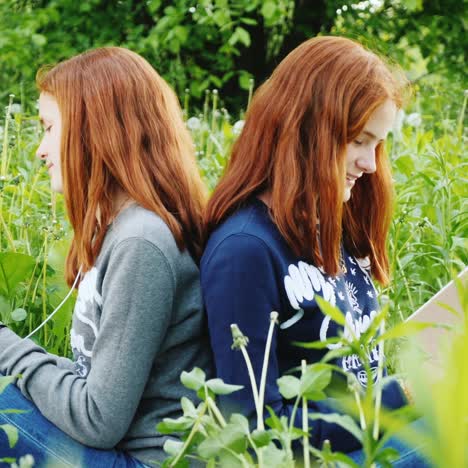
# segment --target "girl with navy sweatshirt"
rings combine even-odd
[[[315,297],[320,296],[344,312],[349,329],[344,331],[358,336],[367,330],[379,309],[374,280],[384,285],[388,282],[389,264],[386,243],[392,208],[392,179],[384,143],[402,102],[402,93],[406,84],[380,58],[354,41],[337,37],[318,37],[305,42],[289,54],[256,92],[248,112],[243,130],[234,146],[227,170],[209,202],[206,213],[207,245],[201,263],[202,290],[208,315],[210,336],[218,376],[228,383],[243,385],[243,389],[231,395],[225,403],[230,411],[240,411],[253,417],[255,409],[248,373],[241,353],[231,348],[230,324],[236,323],[249,340],[248,349],[257,383],[260,377],[271,311],[279,311],[279,324],[273,337],[264,402],[279,415],[292,416],[292,403],[281,396],[276,380],[304,359],[310,364],[319,361],[328,350],[304,349],[292,343],[326,340],[339,334],[339,326],[320,311]],[[315,420],[310,441],[319,448],[328,439],[333,449],[352,454],[358,462],[362,457],[359,441],[339,426]],[[338,358],[336,364],[346,372],[354,373],[362,387],[366,386],[366,373],[357,354]],[[395,380],[383,389],[383,405],[391,410],[406,405],[404,394]],[[309,402],[308,413],[335,411],[330,401]],[[371,367],[375,371],[379,358],[379,348],[371,345],[368,350]],[[402,456],[400,466],[426,466],[416,454],[412,465]],[[295,425],[301,428],[302,414],[298,408]]]

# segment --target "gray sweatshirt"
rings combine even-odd
[[[195,366],[203,368],[209,376],[212,372],[211,354],[206,336],[206,328],[202,305],[198,269],[187,251],[180,252],[168,227],[157,215],[137,205],[131,205],[118,216],[109,228],[95,266],[82,278],[73,315],[71,341],[74,361],[49,354],[30,340],[22,339],[6,327],[0,330],[0,373],[23,376],[15,382],[23,394],[34,402],[43,415],[63,431],[84,445],[103,449],[118,448],[147,464],[164,459],[162,446],[167,437],[157,433],[155,425],[165,417],[180,416],[180,398],[185,395],[192,399],[194,395],[180,384],[180,375],[183,370],[189,371]]]

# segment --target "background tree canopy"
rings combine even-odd
[[[226,107],[234,111],[245,107],[250,80],[260,84],[285,55],[301,42],[318,34],[337,34],[355,38],[400,63],[413,80],[428,80],[436,72],[439,79],[463,82],[464,53],[467,49],[466,21],[463,2],[456,0],[373,0],[363,1],[329,0],[147,0],[82,0],[3,0],[0,4],[0,100],[5,103],[9,92],[20,96],[23,104],[35,96],[34,75],[41,65],[53,63],[93,47],[108,45],[123,45],[145,56],[172,85],[181,97],[187,88],[194,104],[200,106],[206,89],[219,89]]]

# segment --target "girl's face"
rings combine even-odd
[[[386,138],[393,125],[396,116],[397,110],[395,103],[391,100],[387,100],[372,113],[358,137],[346,146],[346,176],[345,183],[344,202],[348,201],[351,196],[351,191],[357,179],[365,173],[372,173],[376,171],[376,149],[379,143],[383,142]]]
[[[44,131],[44,135],[36,152],[36,156],[46,164],[51,180],[51,187],[53,191],[63,193],[63,186],[60,159],[61,132],[62,128],[61,117],[57,102],[53,96],[47,93],[41,92],[39,100],[39,115]]]

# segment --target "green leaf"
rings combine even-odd
[[[244,416],[238,413],[233,413],[230,419],[230,423],[236,425],[242,429],[245,434],[249,434],[250,432],[249,424],[248,419]]]
[[[272,440],[272,435],[269,431],[261,430],[257,430],[257,429],[252,432],[251,436],[257,448],[263,447],[268,445]]]
[[[25,309],[21,308],[17,308],[11,313],[11,317],[14,321],[19,322],[23,321],[26,319],[27,315],[27,313]]]
[[[239,86],[243,89],[247,90],[250,88],[251,84],[252,75],[250,73],[242,71],[239,76]]]
[[[12,252],[7,252],[3,253],[0,253],[0,294],[8,298],[12,297],[18,284],[29,279],[35,264],[35,260],[33,257],[23,254]]]
[[[216,456],[222,448],[220,440],[216,437],[211,437],[213,438],[206,439],[198,446],[197,450],[199,455],[204,458],[208,459]]]
[[[330,423],[338,424],[353,435],[356,439],[362,442],[363,434],[362,436],[362,431],[356,423],[350,416],[346,415],[340,415],[335,413],[327,414],[318,413],[309,415],[309,419],[314,420],[320,419]]]
[[[47,37],[41,34],[33,34],[31,37],[32,43],[37,46],[40,47],[44,46],[47,42]]]
[[[181,406],[183,410],[184,416],[196,417],[197,415],[197,411],[195,405],[186,397],[182,397],[181,402]]]
[[[166,440],[163,446],[164,451],[170,455],[175,456],[177,456],[181,450],[183,446],[183,442],[171,439],[167,439],[169,440]]]
[[[227,395],[239,390],[244,387],[240,385],[234,385],[223,383],[222,379],[216,378],[215,379],[211,379],[206,382],[207,387],[211,390],[218,395]]]
[[[170,434],[176,432],[183,432],[189,429],[193,426],[193,418],[182,416],[176,419],[168,418],[164,418],[163,421],[157,424],[157,431],[166,434]]]
[[[261,11],[263,17],[267,20],[271,19],[275,14],[277,8],[276,3],[270,0],[267,0],[263,5]]]
[[[310,394],[316,392],[320,392],[328,386],[331,380],[332,374],[331,370],[327,367],[322,364],[316,364],[307,367],[305,374],[301,376],[300,389],[300,394],[304,396],[309,399],[315,399],[310,396]],[[316,394],[313,396],[317,396]]]
[[[180,380],[185,387],[193,390],[197,391],[203,386],[205,382],[206,376],[205,372],[199,368],[195,367],[192,371],[188,372],[184,371],[181,374]]]
[[[396,325],[381,335],[376,339],[376,344],[382,341],[414,335],[429,327],[440,327],[444,328],[444,326],[442,325],[430,322],[419,322],[411,320],[409,321],[401,322]]]
[[[284,376],[276,380],[281,394],[281,395],[287,399],[291,399],[297,397],[300,392],[300,386],[301,382],[297,377],[291,376]]]
[[[345,326],[345,317],[343,313],[336,307],[332,305],[327,301],[320,296],[316,294],[315,299],[321,311],[326,315],[330,316],[333,321],[340,325]]]
[[[16,444],[18,440],[18,432],[17,428],[9,424],[3,424],[5,425],[0,425],[0,429],[1,429],[6,433],[9,443],[10,448],[13,448]]]
[[[16,380],[16,377],[12,376],[0,376],[0,394],[4,391],[7,386],[12,383]]]

